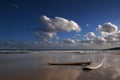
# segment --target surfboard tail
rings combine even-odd
[[[92,70],[100,68],[103,64],[103,62],[102,62],[98,65],[96,65],[92,64],[94,65],[89,65],[84,67],[83,70]]]

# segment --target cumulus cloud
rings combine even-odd
[[[72,35],[70,40],[70,38],[66,39],[62,39],[62,41],[59,40],[56,45],[61,44],[62,47],[63,45],[64,44],[69,46],[67,47],[71,47],[68,45],[71,44],[72,46],[76,45],[74,46],[79,46],[76,44],[88,44],[92,45],[91,44],[95,45],[100,44],[104,44],[114,42],[120,41],[120,31],[119,31],[117,26],[109,22],[107,23],[102,24],[104,25],[98,25],[97,30],[100,31],[100,35],[96,34],[93,32],[88,32],[87,34],[83,35],[82,35],[79,33],[75,33],[76,32],[80,32],[81,30],[80,26],[75,22],[76,21],[66,19],[61,17],[50,18],[46,16],[41,16],[40,21],[41,19],[41,27],[37,29],[36,30],[34,34],[36,35],[34,36],[38,38],[42,41],[47,42],[54,44],[55,43],[49,42],[52,41],[54,39],[58,40],[59,39],[58,35],[59,36],[58,32],[59,33],[64,32],[68,32],[68,33],[72,31],[73,31],[75,32],[72,32],[76,34],[73,34],[73,37]],[[80,40],[80,37],[84,37],[82,36],[86,37],[84,39]],[[88,26],[89,26],[89,24],[85,25]],[[65,44],[66,43],[68,44]]]
[[[98,25],[98,28],[97,29],[102,32],[110,33],[117,32],[118,31],[118,27],[115,25],[109,22],[107,23],[106,23],[102,25]]]
[[[85,36],[85,37],[90,38],[95,38],[96,36],[94,32],[88,32]]]
[[[41,33],[37,32],[34,32],[36,38],[37,38],[43,41],[48,41],[50,39],[54,38],[58,39],[59,38],[56,33],[52,32],[45,32]]]
[[[62,42],[66,43],[70,43],[74,44],[75,42],[75,40],[71,39],[66,39]]]
[[[95,41],[102,42],[108,42],[108,43],[120,41],[120,33],[118,29],[118,26],[115,25],[109,22],[107,23],[102,24],[104,25],[98,25],[97,31],[98,30],[99,30],[101,34],[100,36],[97,36]]]
[[[89,32],[83,36],[85,36],[85,39],[81,42],[84,43],[94,43],[96,37],[97,37],[94,32]]]
[[[109,34],[103,37],[109,42],[115,42],[120,41],[120,32],[114,32],[116,33]]]
[[[116,32],[115,34],[114,32],[114,36],[118,39],[120,40],[120,32]]]
[[[97,36],[93,38],[87,38],[81,41],[83,43],[96,44],[102,44],[106,42],[107,41],[104,37],[100,36]]]
[[[72,32],[70,31],[80,32],[81,30],[80,26],[75,22],[73,20],[69,20],[61,17],[50,18],[46,16],[41,16],[40,20],[41,18],[41,25],[43,26],[37,29],[36,30],[34,33],[36,38],[38,38],[42,41],[49,41],[47,40],[55,38],[58,39],[59,38],[57,34],[59,32]]]
[[[89,44],[93,43],[93,40],[92,40],[88,38],[85,39],[81,41],[80,42],[84,44],[84,43],[88,43]]]
[[[110,42],[115,42],[120,41],[120,33],[118,29],[118,26],[115,25],[109,22],[110,23],[106,23],[101,26],[100,24],[97,29],[101,32],[101,37],[105,38],[103,39],[107,41],[106,42],[110,43],[108,42],[112,43]]]
[[[104,37],[100,36],[101,37],[97,37],[94,39],[94,43],[101,44],[106,42],[107,41]]]
[[[60,17],[50,18],[46,16],[41,16],[41,20],[44,26],[43,30],[46,31],[53,32],[57,32],[66,31],[67,32],[74,31],[78,32],[81,31],[80,27],[77,23],[72,20],[70,20]]]

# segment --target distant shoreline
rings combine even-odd
[[[115,48],[104,49],[107,50],[120,50],[120,47],[113,47]]]
[[[6,50],[7,51],[12,51],[10,50],[14,51],[19,50],[24,50],[22,51],[26,50],[33,51],[31,50],[38,51],[54,51],[54,50],[58,51],[62,51],[67,50],[65,51],[71,50],[69,51],[76,50],[91,50],[89,51],[94,50],[102,51],[111,50],[120,50],[120,47],[112,47],[114,48],[101,49],[73,49],[75,48],[67,49],[60,49],[62,48],[56,49],[51,48],[45,49],[0,49],[0,51]]]

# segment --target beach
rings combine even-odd
[[[12,52],[8,54],[1,52],[3,54],[0,54],[0,80],[120,80],[120,57],[119,52],[115,53],[115,56],[113,51],[112,54],[107,52],[101,53],[102,52],[98,53],[90,54],[84,54],[71,52],[51,51],[34,51],[30,52],[30,50],[28,55],[28,52],[27,52],[23,54],[17,54],[17,51],[16,54],[12,54]],[[83,66],[62,66],[48,65],[48,62],[77,62],[90,61],[88,60],[92,60],[94,64],[99,63],[104,60],[104,64],[99,68],[94,70],[86,71],[83,70]]]

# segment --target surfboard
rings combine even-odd
[[[93,64],[83,67],[83,70],[92,70],[100,68],[103,64],[103,62],[99,63],[101,64]]]
[[[89,61],[87,62],[76,62],[64,63],[53,62],[49,62],[48,65],[61,65],[68,66],[66,65],[71,66],[69,65],[74,66],[86,66],[91,64],[93,62]]]

